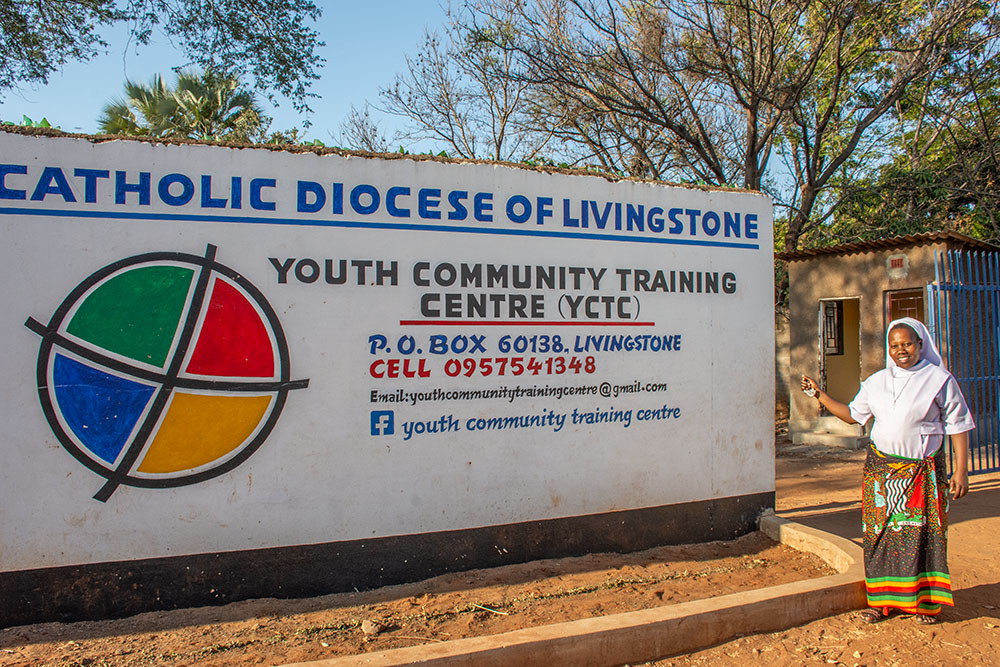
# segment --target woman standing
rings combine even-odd
[[[807,376],[802,376],[801,387],[807,394],[814,395],[827,410],[845,422],[863,424],[874,416],[870,447],[864,467],[862,499],[866,585],[869,608],[861,612],[861,620],[872,624],[884,619],[893,608],[914,616],[919,623],[935,623],[942,605],[953,605],[947,559],[947,529],[948,493],[956,500],[968,492],[968,471],[969,431],[976,427],[957,382],[945,368],[924,324],[910,317],[892,321],[888,328],[886,368],[867,378],[849,406],[832,398]],[[949,484],[946,473],[944,436],[949,434],[954,450],[954,470]]]

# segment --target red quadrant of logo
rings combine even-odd
[[[274,373],[274,356],[270,339],[261,317],[242,293],[226,281],[216,279],[202,328],[198,336],[197,343],[187,368],[187,373],[235,377],[272,377]]]

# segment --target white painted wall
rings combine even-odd
[[[0,135],[0,261],[6,285],[0,328],[0,396],[7,433],[0,443],[0,571],[408,534],[604,512],[773,491],[773,366],[772,203],[757,193],[700,190],[536,172],[501,166],[295,154],[259,150]],[[252,282],[276,312],[288,341],[291,380],[308,379],[308,387],[292,390],[271,434],[248,460],[222,476],[175,488],[117,487],[105,503],[92,499],[106,480],[80,463],[61,445],[42,412],[36,378],[41,336],[24,325],[29,317],[45,325],[74,288],[102,267],[147,252],[205,253],[208,245],[217,247],[216,260]],[[483,289],[414,285],[413,268],[419,262],[577,267],[605,273],[597,289],[586,273],[581,288]],[[543,324],[463,316],[463,325],[412,323],[429,318],[419,307],[425,294],[446,292],[538,295]],[[679,233],[665,211],[662,231],[566,226],[563,199],[576,219],[581,200],[683,210]],[[396,261],[398,285],[333,285],[298,281],[293,266],[306,259]],[[637,292],[620,283],[619,269],[732,273],[734,293]],[[680,336],[679,351],[573,352],[577,336]],[[539,375],[498,374],[449,377],[446,359],[532,357],[543,365]],[[628,320],[603,317],[567,327],[567,297],[627,297]],[[372,362],[403,358],[394,347],[401,336],[412,336],[429,378],[373,378]],[[503,336],[560,336],[568,351],[518,353],[498,350]],[[517,224],[507,218],[506,203],[513,195],[552,199],[551,215]],[[470,419],[551,415],[552,425],[492,432],[469,431]],[[692,231],[689,210],[739,213],[740,235],[710,234],[698,223]],[[484,337],[485,354],[429,354],[433,335]],[[413,402],[408,392],[504,390],[507,397]],[[297,182],[321,183],[329,199],[317,213],[297,212]],[[360,183],[378,188],[382,203],[372,215],[351,211],[350,191]],[[141,206],[134,191],[115,204],[116,171],[133,184],[149,172],[150,204]],[[572,424],[572,414],[613,409],[630,413],[630,423]],[[515,387],[592,387],[588,395],[509,397]],[[405,424],[456,418],[459,430],[406,437]],[[441,189],[440,219],[420,218],[419,189]],[[372,435],[372,410],[393,410],[395,434]],[[468,219],[449,220],[448,192],[467,191]],[[195,191],[186,204],[182,176],[166,191],[171,207],[158,195],[158,185],[168,173],[189,177]],[[471,201],[477,192],[492,195],[492,220],[473,220]],[[260,188],[260,201],[274,203],[273,211],[251,206],[252,179],[274,179],[274,187]],[[397,196],[397,216],[387,213],[385,196],[392,186],[409,188],[409,196]],[[202,206],[202,175],[212,176],[211,198],[225,200],[219,208]],[[677,408],[674,418],[639,422],[638,411]],[[554,373],[558,356],[581,361],[581,372]],[[384,334],[393,353],[370,353],[370,336]],[[344,183],[344,214],[332,210],[333,183]],[[402,391],[405,403],[372,403],[372,394]],[[635,384],[667,383],[666,391],[614,392]],[[241,209],[232,209],[231,178],[241,178]],[[282,284],[275,262],[295,261]],[[108,177],[88,176],[78,169],[108,171]],[[757,216],[748,238],[747,216]]]

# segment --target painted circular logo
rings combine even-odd
[[[258,290],[237,272],[215,261],[216,247],[209,245],[204,256],[165,252],[144,254],[122,260],[93,273],[68,295],[46,326],[29,317],[26,326],[42,336],[36,372],[40,403],[50,426],[62,445],[80,462],[107,480],[94,498],[105,502],[120,485],[151,488],[175,487],[200,482],[228,472],[250,457],[269,436],[291,390],[307,387],[308,380],[290,380],[288,346],[276,314]]]

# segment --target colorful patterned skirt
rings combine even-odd
[[[935,455],[922,460],[902,458],[884,454],[870,447],[864,468],[862,508],[867,599],[870,607],[899,609],[906,613],[932,615],[939,614],[942,605],[953,605],[949,573],[947,565],[947,515],[948,507],[946,465],[943,446]]]

